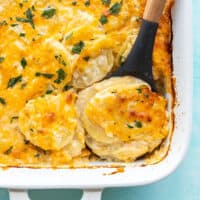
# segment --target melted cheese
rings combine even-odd
[[[121,161],[131,161],[144,154],[152,151],[155,147],[159,145],[163,139],[169,134],[168,123],[168,115],[166,111],[166,100],[158,94],[154,93],[150,90],[148,85],[140,80],[129,77],[122,77],[120,78],[111,78],[110,80],[106,80],[84,90],[79,94],[79,98],[77,102],[80,117],[87,132],[86,141],[89,147],[98,155],[103,158]]]
[[[48,150],[45,155],[43,150],[27,142],[24,135],[20,130],[18,121],[19,113],[23,112],[31,102],[36,102],[44,95],[50,91],[53,91],[53,95],[59,95],[63,92],[63,88],[67,88],[70,84],[77,88],[84,88],[101,79],[107,75],[111,70],[119,66],[122,61],[126,58],[133,44],[139,30],[146,0],[124,0],[121,9],[118,14],[108,15],[109,8],[117,2],[122,2],[117,0],[112,0],[109,6],[103,5],[101,0],[90,0],[90,6],[85,6],[85,0],[78,0],[76,5],[73,4],[73,0],[51,0],[47,1],[31,0],[24,1],[20,0],[0,0],[0,131],[0,165],[31,166],[59,166],[67,163],[74,156],[81,154],[79,147],[75,153],[70,154],[71,148],[77,145],[84,147],[84,135],[80,125],[75,128],[80,130],[73,136],[73,142],[65,146],[65,150],[56,151]],[[154,76],[158,83],[164,88],[164,92],[171,92],[171,69],[170,36],[171,32],[170,13],[171,0],[169,0],[160,22],[158,33],[156,39],[153,57],[154,71]],[[85,44],[79,53],[73,53],[72,48],[81,41]],[[102,25],[99,19],[102,15],[106,15],[108,20],[106,24]],[[54,9],[45,15],[44,11]],[[41,146],[41,144],[37,143],[36,146]],[[53,144],[51,149],[56,148]],[[42,145],[44,149],[48,148]]]
[[[152,93],[148,87],[139,85],[133,86],[128,86],[127,84],[126,88],[122,87],[112,87],[108,89],[102,91],[98,93],[90,100],[85,109],[86,114],[90,121],[95,124],[99,126],[104,130],[106,135],[113,137],[116,137],[120,140],[125,142],[127,141],[141,139],[145,140],[145,136],[140,133],[146,133],[151,135],[154,139],[166,137],[168,131],[163,128],[166,124],[167,117],[165,112],[166,104],[166,100],[160,96],[159,96],[154,93]]]
[[[25,136],[27,140],[29,140],[33,144],[45,150],[59,150],[71,142],[72,138],[74,137],[77,124],[77,118],[75,109],[74,105],[75,97],[73,93],[64,93],[55,96],[53,95],[47,95],[44,97],[39,97],[33,100],[29,101],[19,114],[19,127],[21,131]]]

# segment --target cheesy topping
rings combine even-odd
[[[152,92],[147,84],[140,80],[130,77],[122,77],[120,78],[113,78],[103,81],[84,90],[79,94],[79,98],[77,102],[77,106],[79,111],[79,115],[87,132],[86,138],[86,142],[91,149],[98,155],[103,158],[121,161],[133,161],[138,157],[148,152],[151,152],[154,148],[160,144],[163,139],[169,134],[168,121],[168,115],[166,109],[166,100],[161,96]]]
[[[21,131],[25,136],[27,140],[28,140],[35,145],[45,150],[59,150],[71,142],[72,138],[74,137],[77,124],[77,118],[75,109],[74,105],[75,99],[75,95],[71,92],[55,95],[47,95],[44,97],[39,97],[33,100],[29,101],[19,114],[19,127]]]
[[[46,0],[42,1],[36,0],[0,0],[0,165],[19,166],[60,166],[68,164],[76,155],[82,158],[85,138],[82,125],[76,115],[73,107],[75,102],[67,103],[63,100],[67,94],[65,92],[73,87],[72,95],[74,99],[77,92],[103,79],[110,71],[115,69],[123,63],[131,49],[139,30],[146,0],[113,0],[109,1],[95,0],[86,1],[82,0]],[[170,41],[171,28],[170,17],[171,0],[168,1],[160,22],[153,55],[153,69],[154,77],[159,88],[159,93],[171,93],[171,62]],[[129,136],[119,136],[120,132],[112,133],[123,140]],[[113,127],[106,125],[108,132],[112,132]],[[64,105],[63,110],[55,105]],[[69,109],[64,115],[64,106]],[[70,114],[69,118],[63,117],[66,113]],[[38,134],[33,134],[30,128],[34,130]],[[129,123],[132,127],[135,119]],[[95,123],[102,123],[98,119]],[[124,123],[127,117],[123,116]],[[90,110],[88,104],[88,115]]]
[[[120,140],[125,142],[127,141],[139,139],[141,137],[141,133],[148,134],[155,138],[164,138],[167,134],[167,130],[162,128],[166,125],[167,118],[165,109],[166,107],[166,100],[162,97],[157,95],[156,93],[152,93],[150,89],[146,86],[140,85],[133,86],[135,85],[128,86],[124,87],[112,87],[108,89],[103,90],[99,92],[90,100],[85,109],[86,114],[90,121],[101,127],[105,132],[106,136],[116,137]],[[145,136],[142,136],[144,140],[145,140]]]

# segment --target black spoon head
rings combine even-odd
[[[115,72],[110,75],[109,77],[118,76],[134,76],[143,80],[149,84],[154,92],[156,92],[155,82],[154,81],[152,71],[152,54],[154,45],[155,37],[157,32],[158,24],[153,22],[148,21],[143,19],[141,27],[138,35],[133,47],[124,64],[118,68]]]

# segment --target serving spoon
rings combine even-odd
[[[167,0],[147,0],[146,6],[145,9],[143,16],[142,23],[140,30],[133,47],[130,52],[125,62],[116,71],[112,73],[109,77],[122,76],[130,75],[141,79],[148,83],[151,87],[152,91],[156,92],[156,88],[155,83],[153,78],[152,67],[152,56],[155,38],[157,32],[158,26],[159,21],[163,11],[166,1]]]

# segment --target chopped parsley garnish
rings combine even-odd
[[[44,78],[51,79],[54,75],[55,74],[46,73],[36,72],[35,75],[37,77],[43,76]]]
[[[86,56],[82,58],[86,61],[89,61],[90,57],[88,56]]]
[[[110,14],[115,15],[119,13],[121,9],[122,5],[122,2],[118,3],[120,2],[117,2],[113,4],[111,8],[110,6],[109,12]]]
[[[142,93],[142,89],[140,88],[138,88],[136,89],[138,93]]]
[[[107,17],[104,15],[102,15],[99,20],[100,21],[102,25],[106,24],[108,21]]]
[[[0,57],[0,63],[2,63],[5,59],[5,57]]]
[[[141,121],[135,121],[135,126],[138,128],[142,128],[142,124]]]
[[[73,86],[67,85],[65,85],[63,89],[63,91],[67,91],[73,88]]]
[[[30,143],[29,140],[24,139],[24,144],[29,144]]]
[[[41,15],[43,17],[47,19],[52,18],[56,13],[56,9],[54,8],[48,8],[46,9],[45,9]]]
[[[74,45],[72,49],[72,53],[76,54],[80,54],[85,45],[83,41],[81,41],[75,44]]]
[[[62,56],[63,55],[55,55],[55,59],[61,64],[64,66],[68,66],[67,65]]]
[[[11,24],[11,27],[15,27],[19,25],[20,24]]]
[[[101,3],[107,6],[109,6],[111,2],[111,0],[100,0],[103,2]]]
[[[77,1],[72,1],[72,5],[75,5],[73,6],[77,5]]]
[[[38,153],[37,153],[33,156],[37,158],[41,155]]]
[[[35,7],[34,6],[33,4],[31,8],[32,8],[32,11],[36,11]]]
[[[58,84],[59,84],[66,78],[66,74],[64,70],[60,68],[60,69],[57,70],[57,75],[58,77],[57,78],[54,82]]]
[[[23,8],[23,3],[19,3],[19,7],[22,8]]]
[[[130,124],[127,124],[127,127],[131,129],[135,127],[138,128],[142,128],[142,122],[140,121],[136,121],[135,120],[134,125]]]
[[[4,20],[0,22],[0,26],[7,25],[9,24],[5,21],[7,20]]]
[[[24,139],[24,144],[26,144],[26,145],[30,143],[29,140]]]
[[[86,0],[84,4],[86,5],[84,6],[90,6],[90,0]]]
[[[25,37],[27,35],[24,33],[20,33],[19,36],[21,37]]]
[[[17,83],[22,81],[22,76],[20,75],[21,76],[14,77],[10,79],[9,80],[7,86],[7,88],[11,88],[15,86]]]
[[[26,18],[16,17],[16,19],[18,22],[29,23],[30,23],[30,24],[34,30],[35,26],[33,20],[34,14],[33,16],[32,12],[30,8],[25,12]]]
[[[20,117],[16,116],[13,116],[10,121],[10,123],[13,123],[13,121],[18,119]]]
[[[127,127],[131,129],[134,128],[132,125],[128,124],[127,123]]]
[[[125,57],[121,55],[120,56],[119,60],[120,64],[120,65],[124,63],[125,61]]]
[[[22,83],[21,85],[21,89],[24,89],[26,87],[27,83]]]
[[[53,92],[54,91],[50,89],[46,91],[46,94],[52,94]]]
[[[110,92],[113,94],[116,94],[117,92],[118,91],[114,90]]]
[[[0,97],[0,102],[2,105],[6,105],[6,102],[4,98]]]
[[[23,69],[27,66],[27,62],[25,58],[22,58],[21,61],[21,65],[23,68]]]
[[[13,146],[11,146],[3,153],[7,155],[8,155],[12,152]]]
[[[136,22],[140,22],[142,18],[140,17],[136,17]]]

